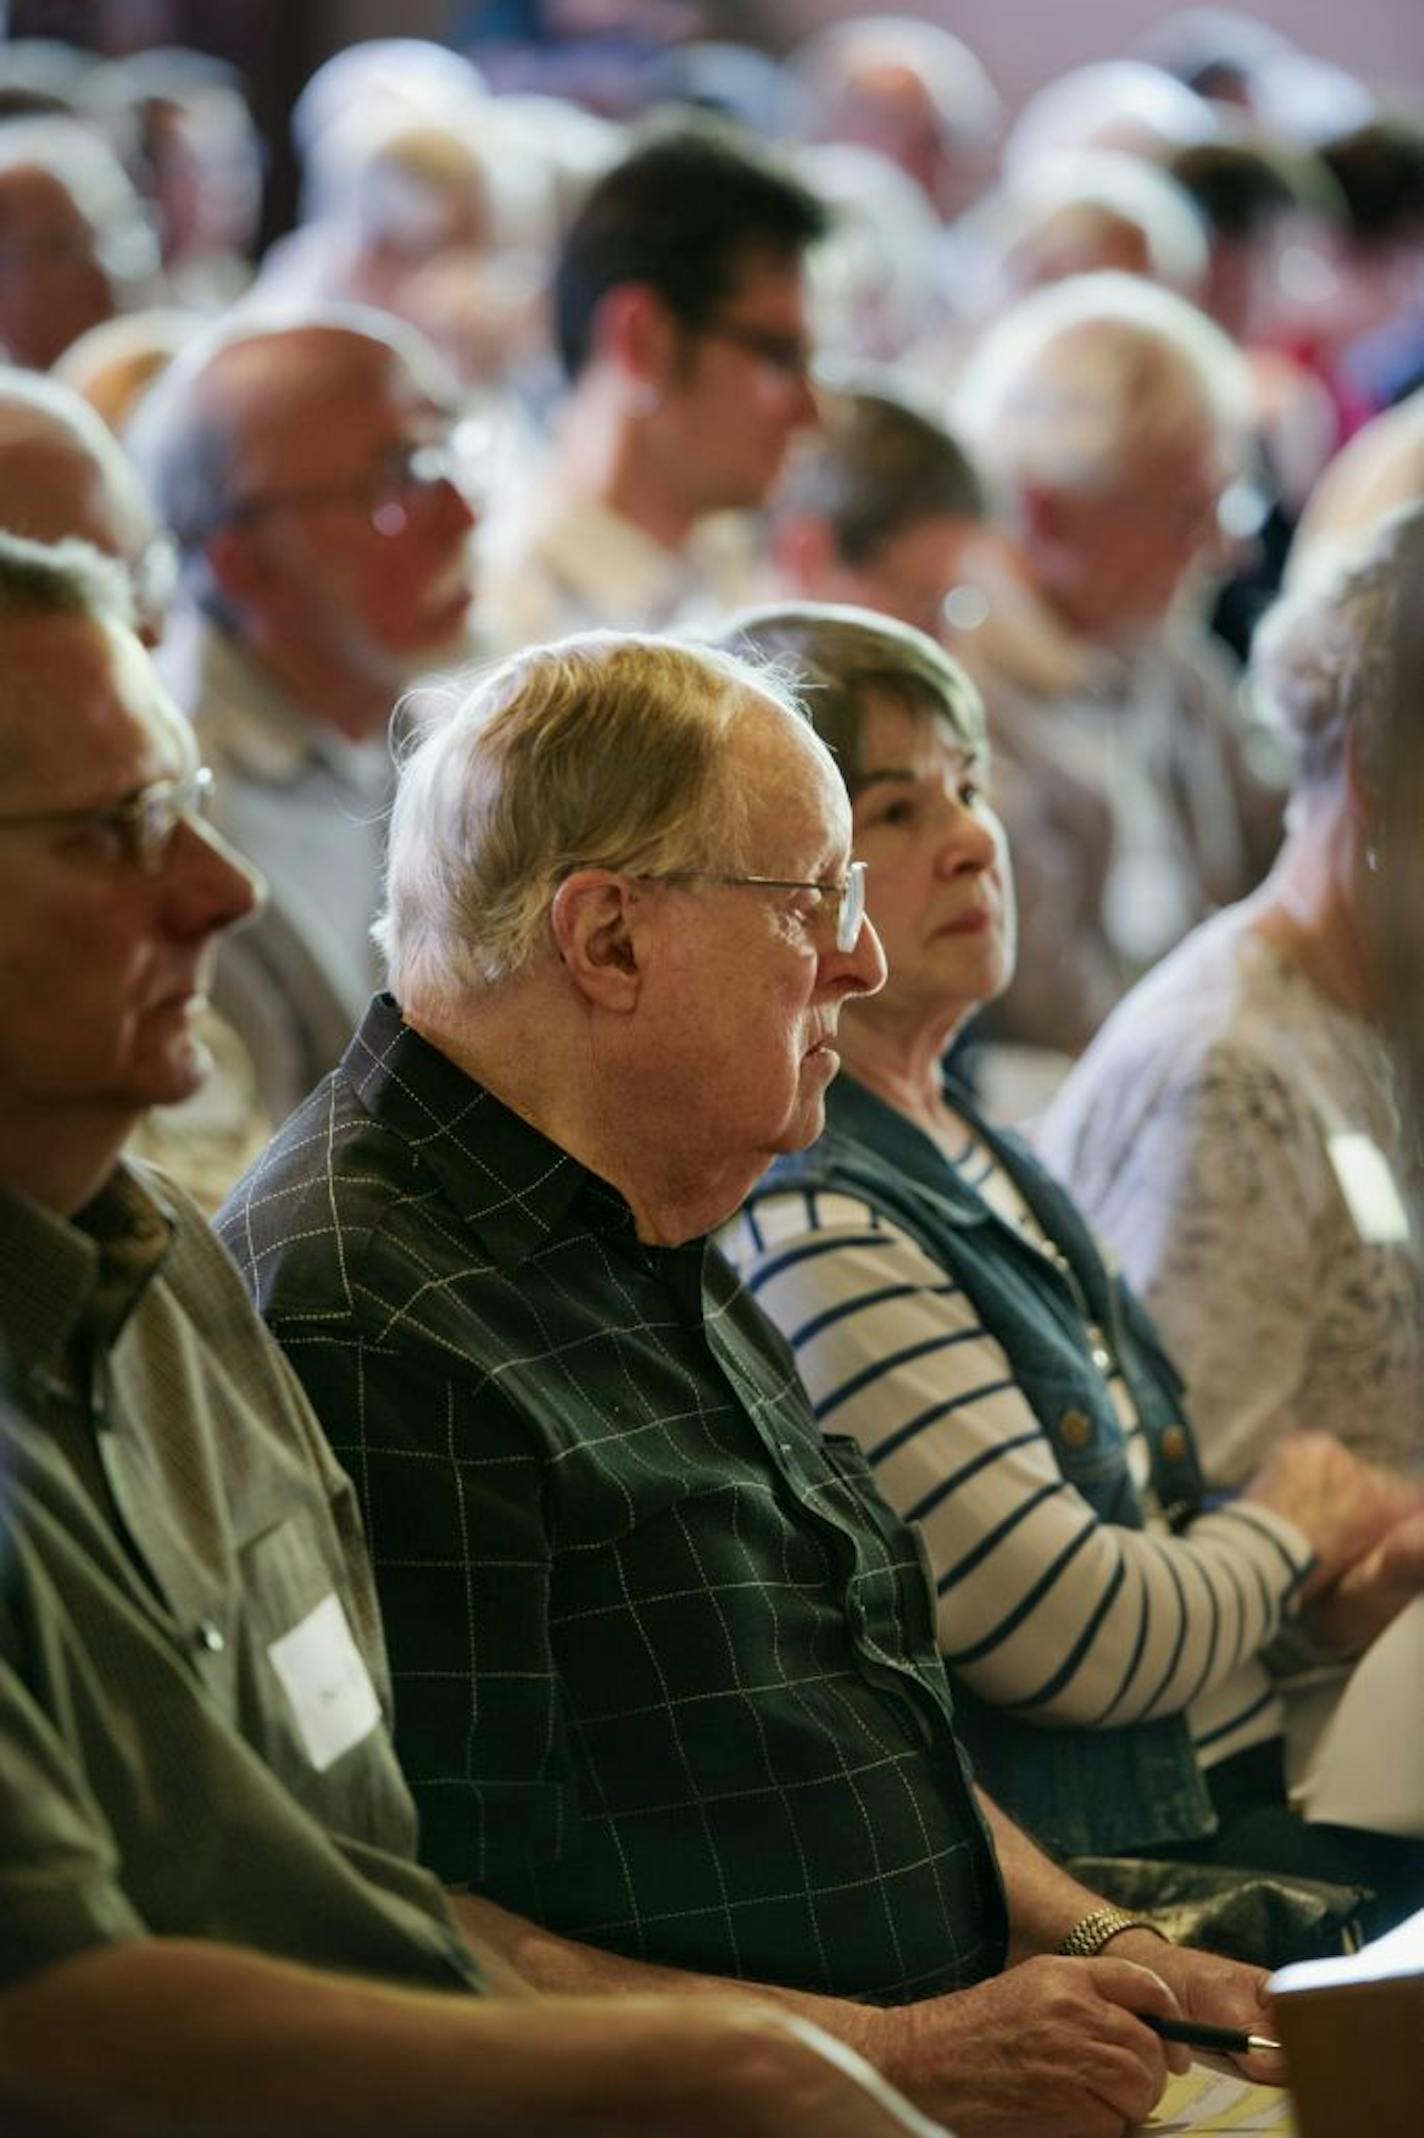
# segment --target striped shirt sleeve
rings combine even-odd
[[[1105,1525],[1064,1476],[997,1340],[981,1326],[966,1295],[914,1240],[856,1199],[828,1192],[767,1197],[734,1223],[724,1241],[761,1306],[787,1337],[823,1429],[850,1434],[862,1445],[892,1506],[923,1529],[937,1581],[939,1640],[947,1661],[982,1697],[1049,1723],[1114,1726],[1177,1712],[1222,1686],[1274,1637],[1292,1591],[1311,1564],[1308,1544],[1292,1524],[1259,1507],[1238,1503],[1199,1518],[1186,1537]]]

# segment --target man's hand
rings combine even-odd
[[[1354,1455],[1329,1433],[1297,1430],[1284,1436],[1243,1491],[1242,1499],[1265,1505],[1294,1522],[1309,1538],[1318,1562],[1301,1593],[1304,1598],[1328,1588],[1351,1566],[1374,1551],[1392,1529],[1424,1508],[1419,1486]]]
[[[1415,1514],[1397,1524],[1374,1549],[1352,1564],[1333,1587],[1312,1600],[1302,1618],[1311,1639],[1349,1654],[1362,1652],[1424,1588],[1424,1514]]]
[[[1162,2043],[1135,2015],[1181,2016],[1177,1999],[1155,1971],[1112,1956],[1080,1960],[1038,1956],[983,1984],[923,2003],[874,2014],[877,2026],[865,2035],[868,2053],[901,2088],[965,2138],[1120,2138],[1125,2126],[1146,2118],[1161,2093],[1168,2069],[1186,2070],[1190,2052]]]
[[[1152,1968],[1171,1986],[1185,2018],[1279,2039],[1267,1992],[1268,1975],[1261,1969],[1185,1946],[1167,1945],[1147,1931],[1123,1931],[1109,1943],[1108,1952]],[[1260,2083],[1280,2085],[1286,2082],[1281,2058],[1263,2054],[1235,2059],[1243,2074]]]

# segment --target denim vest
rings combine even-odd
[[[809,1151],[778,1159],[751,1199],[788,1189],[843,1192],[859,1198],[902,1229],[963,1288],[984,1326],[998,1339],[1064,1474],[1102,1521],[1141,1529],[1143,1518],[1111,1392],[1091,1353],[1102,1344],[1116,1357],[1145,1430],[1154,1489],[1174,1526],[1190,1518],[1200,1504],[1201,1477],[1175,1374],[1144,1308],[1112,1273],[1073,1203],[1016,1136],[988,1128],[966,1091],[950,1082],[946,1095],[1011,1177],[1049,1242],[1053,1258],[1044,1255],[965,1183],[934,1142],[899,1113],[842,1074],[827,1096],[827,1131]],[[1065,1854],[1119,1853],[1197,1838],[1215,1825],[1210,1801],[1182,1715],[1111,1728],[1037,1724],[1009,1707],[987,1704],[953,1673],[957,1729],[990,1793],[1040,1841]]]

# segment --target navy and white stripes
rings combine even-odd
[[[980,1324],[969,1300],[914,1240],[853,1196],[799,1191],[765,1198],[728,1228],[722,1240],[765,1311],[787,1336],[823,1428],[853,1435],[866,1451],[883,1492],[900,1513],[922,1525],[937,1579],[940,1644],[949,1664],[983,1697],[1048,1723],[1118,1726],[1186,1710],[1203,1762],[1213,1762],[1279,1733],[1281,1709],[1260,1656],[1278,1629],[1288,1595],[1309,1564],[1309,1550],[1294,1526],[1256,1506],[1229,1505],[1197,1519],[1187,1536],[1173,1536],[1157,1516],[1144,1531],[1103,1524],[1064,1476],[998,1342]],[[1032,1228],[1013,1184],[976,1141],[964,1152],[964,1175],[1012,1221]],[[1147,1499],[1147,1453],[1123,1378],[1109,1368],[1108,1379],[1125,1428],[1134,1480]]]

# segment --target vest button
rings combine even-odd
[[[1059,1422],[1060,1435],[1065,1445],[1074,1450],[1086,1448],[1093,1441],[1095,1429],[1092,1419],[1080,1409],[1070,1408],[1063,1413]]]
[[[212,1618],[204,1618],[197,1627],[197,1642],[203,1649],[212,1654],[222,1653],[226,1645],[225,1637],[219,1625]]]
[[[1180,1462],[1188,1453],[1188,1440],[1186,1430],[1182,1425],[1173,1423],[1163,1431],[1160,1440],[1160,1452],[1165,1459],[1174,1462]]]

